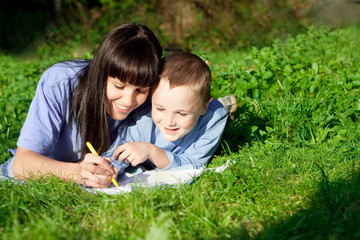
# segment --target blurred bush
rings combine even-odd
[[[159,38],[165,49],[181,49],[222,50],[238,48],[247,48],[251,46],[261,47],[276,39],[286,38],[288,34],[296,34],[302,32],[309,26],[316,22],[329,23],[329,19],[345,19],[341,16],[335,17],[341,8],[346,16],[359,16],[359,10],[353,2],[328,0],[184,0],[56,0],[51,1],[41,0],[2,0],[0,4],[0,23],[2,27],[0,41],[0,47],[1,51],[12,50],[22,50],[35,42],[40,54],[48,54],[59,45],[64,49],[76,49],[74,56],[81,55],[85,48],[95,49],[102,38],[111,28],[126,22],[137,22],[149,26]],[[327,18],[330,13],[332,18]],[[35,39],[40,39],[39,43]]]

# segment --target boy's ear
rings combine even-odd
[[[203,105],[203,109],[201,113],[201,115],[204,115],[207,111],[209,104],[213,99],[214,98],[210,98],[210,100]]]

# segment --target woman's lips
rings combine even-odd
[[[130,111],[131,109],[130,107],[126,107],[116,104],[115,102],[114,105],[117,111],[121,112],[122,113],[126,113]]]

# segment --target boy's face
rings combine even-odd
[[[152,97],[152,117],[155,124],[161,132],[164,138],[169,141],[175,141],[184,136],[192,130],[201,114],[206,114],[208,103],[204,104],[201,97],[196,94],[189,86],[180,86],[170,89],[169,81],[166,79],[161,79],[159,85],[154,91]]]

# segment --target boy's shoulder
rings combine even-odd
[[[223,105],[216,99],[213,99],[209,104],[207,111],[204,115],[207,116],[207,115],[209,116],[210,115],[214,117],[216,116],[219,117],[227,116],[227,112]]]
[[[204,128],[208,129],[219,126],[219,124],[222,125],[222,122],[226,122],[228,117],[228,113],[224,107],[218,100],[214,99],[209,103],[209,105],[207,111],[205,114],[200,116],[198,120],[196,125],[193,130],[198,129],[194,131],[199,131],[199,129]]]

